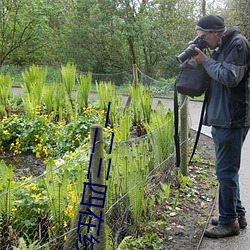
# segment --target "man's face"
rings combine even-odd
[[[222,32],[208,32],[201,30],[197,30],[196,32],[198,36],[202,38],[207,43],[209,48],[211,49],[215,49],[218,45],[219,39],[220,41],[221,33]]]

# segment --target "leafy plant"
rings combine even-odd
[[[185,176],[180,173],[178,175],[178,179],[180,187],[180,188],[184,189],[188,186],[191,186],[191,181],[189,177],[190,176]]]
[[[33,180],[31,175],[30,177],[24,178],[18,182],[19,188],[13,191],[15,198],[13,205],[13,221],[15,221],[13,227],[17,232],[21,227],[23,231],[19,233],[20,236],[25,237],[28,235],[30,239],[36,239],[38,234],[42,239],[48,238],[47,233],[48,229],[44,228],[45,220],[49,226],[49,213],[48,200],[47,193],[41,179]],[[41,222],[44,221],[44,223]]]
[[[117,142],[129,140],[130,136],[130,132],[132,125],[132,121],[131,112],[127,109],[123,112],[121,109],[120,112],[117,112],[114,120],[115,136],[115,141]]]
[[[39,112],[42,100],[43,94],[43,89],[46,81],[47,69],[47,68],[43,69],[37,66],[33,65],[29,68],[29,70],[22,71],[22,74],[24,81],[21,85],[23,90],[24,90],[24,96],[23,100],[24,104],[24,109],[27,116],[34,118],[37,114],[37,112]]]
[[[156,233],[147,233],[141,237],[137,238],[131,237],[132,236],[125,237],[118,247],[117,250],[125,250],[129,249],[133,250],[142,249],[163,250],[163,245],[162,241]]]
[[[66,173],[67,172],[61,173],[59,172],[54,170],[56,167],[53,160],[51,159],[47,162],[46,167],[47,174],[45,179],[44,177],[44,185],[45,185],[48,196],[49,201],[49,205],[53,218],[53,219],[56,223],[56,226],[58,230],[63,228],[64,216],[64,212],[67,207],[67,199],[68,177]]]
[[[10,165],[9,164],[8,168],[2,159],[0,162],[0,213],[4,215],[7,222],[9,222],[11,215],[12,211],[13,201],[14,198],[12,192],[10,191],[13,187],[14,182],[12,166]]]
[[[27,243],[23,237],[20,237],[18,240],[18,245],[17,247],[13,246],[13,250],[34,250],[41,246],[39,241],[38,240],[32,241],[29,236],[25,234],[25,236],[27,240]],[[47,247],[43,247],[44,250],[49,250],[49,249],[48,245]]]
[[[140,84],[134,85],[129,84],[129,90],[132,102],[132,109],[134,117],[134,123],[137,124],[144,122],[150,123],[150,119],[152,106],[152,96],[150,91],[148,90],[150,89],[144,89],[143,91],[144,86]]]
[[[46,87],[44,90],[44,92],[43,101],[46,109],[45,112],[46,114],[50,114],[53,110],[53,106],[54,100],[55,89],[56,85],[54,83],[53,85],[47,86]]]
[[[88,72],[88,74],[86,75],[80,75],[78,80],[79,84],[77,88],[77,95],[76,100],[77,102],[77,106],[80,112],[84,107],[86,108],[88,107],[89,97],[90,92],[91,88],[92,78],[92,73]]]
[[[61,73],[62,81],[62,85],[65,90],[68,97],[71,102],[72,100],[72,93],[75,85],[76,77],[76,66],[74,64],[68,63],[67,62],[66,66],[61,66]]]
[[[151,122],[149,123],[145,123],[145,127],[148,133],[150,133],[149,137],[151,138],[154,152],[155,158],[158,163],[160,163],[167,159],[167,158],[171,153],[173,150],[174,145],[173,138],[173,131],[174,127],[173,118],[173,112],[171,111],[166,111],[166,110],[162,103],[159,101],[155,110],[152,111],[151,116]]]
[[[131,145],[127,145],[125,142],[121,142],[114,145],[112,152],[112,163],[110,177],[108,183],[109,187],[107,195],[107,209],[116,201],[121,197],[126,196],[126,199],[123,199],[123,206],[131,213],[133,220],[136,225],[139,225],[143,218],[142,216],[145,206],[144,207],[145,202],[144,198],[146,178],[148,174],[148,167],[149,163],[152,158],[151,154],[148,147],[148,141],[142,138],[138,141],[131,141]]]
[[[179,197],[180,193],[179,190],[175,190],[175,196],[173,200],[172,207],[174,209],[176,209],[179,203]]]
[[[0,150],[11,150],[15,156],[16,155],[25,152],[33,152],[37,157],[37,158],[62,155],[67,151],[74,151],[80,144],[85,143],[88,139],[89,129],[92,124],[102,122],[104,115],[98,113],[98,111],[92,107],[90,107],[83,111],[82,117],[81,115],[67,124],[66,122],[55,123],[51,121],[51,117],[46,115],[38,116],[34,119],[29,118],[25,116],[18,116],[14,115],[3,119],[0,122]]]
[[[161,187],[158,191],[157,193],[159,197],[159,203],[161,204],[164,200],[168,200],[170,195],[171,189],[171,183],[166,183],[168,184],[160,182],[160,187]]]
[[[8,106],[9,101],[8,99],[10,95],[11,91],[12,84],[12,80],[9,73],[5,74],[7,75],[0,75],[0,115],[5,116],[7,116],[7,114],[9,110],[9,104]]]
[[[100,109],[106,111],[108,110],[109,103],[111,103],[110,107],[109,116],[109,120],[111,127],[114,127],[115,122],[117,114],[120,112],[121,112],[121,96],[117,95],[116,92],[115,85],[110,82],[99,82],[101,83],[96,83],[96,87],[99,101]]]

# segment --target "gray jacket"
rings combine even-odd
[[[217,126],[225,128],[238,128],[248,126],[250,126],[250,74],[249,76],[250,68],[250,46],[247,40],[240,34],[240,30],[236,27],[233,27],[225,32],[218,50],[214,50],[212,57],[207,57],[203,64],[205,69],[211,78],[209,86],[207,107],[204,119],[204,125],[213,126]]]

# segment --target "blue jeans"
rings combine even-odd
[[[239,215],[245,214],[245,209],[242,204],[240,199],[239,180],[239,173],[241,158],[241,152],[242,146],[250,127],[231,129],[227,129],[219,127],[212,127],[212,136],[215,144],[216,162],[216,172],[219,183],[219,224],[230,224],[234,222]]]

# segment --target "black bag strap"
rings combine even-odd
[[[176,153],[176,167],[180,167],[180,148],[179,129],[179,124],[178,99],[178,93],[176,87],[176,83],[175,81],[174,88],[174,122],[175,132],[174,137]],[[208,92],[206,89],[204,100],[202,106],[199,123],[198,129],[196,135],[195,143],[193,149],[189,162],[189,165],[192,161],[192,159],[195,153],[198,143],[202,127],[203,119],[205,111],[207,100]]]
[[[179,131],[179,121],[178,104],[178,95],[176,86],[176,82],[175,81],[174,88],[174,122],[175,132],[174,137],[176,153],[176,167],[180,168],[180,148]]]
[[[207,91],[205,91],[205,95],[204,100],[202,106],[200,117],[198,129],[196,135],[196,137],[192,153],[190,157],[189,164],[191,164],[193,156],[194,156],[198,143],[202,127],[203,119],[205,111],[207,100]]]

